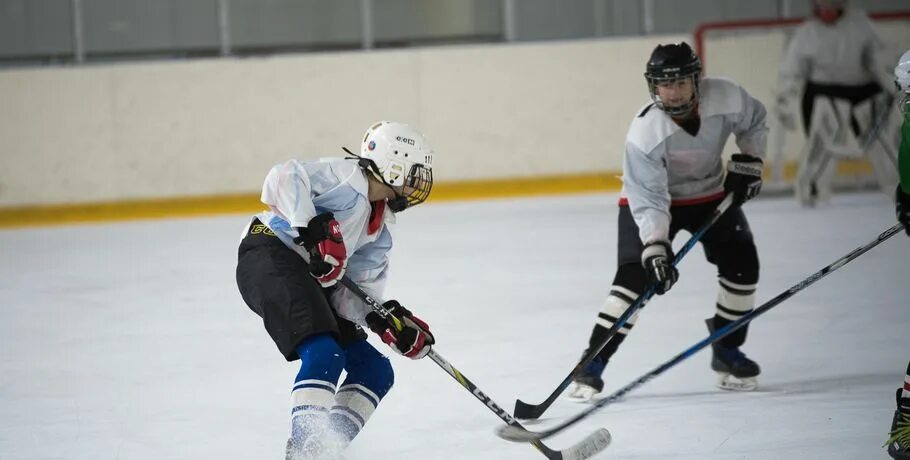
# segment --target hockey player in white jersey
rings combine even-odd
[[[790,130],[796,130],[795,112],[800,114],[804,131],[807,137],[807,146],[800,162],[795,183],[796,197],[805,205],[814,205],[818,200],[825,201],[830,194],[830,183],[834,168],[833,158],[851,159],[869,154],[863,146],[872,145],[865,138],[880,135],[874,126],[881,126],[881,118],[887,115],[889,100],[882,87],[890,84],[887,78],[887,66],[880,62],[879,55],[884,45],[867,15],[863,11],[847,7],[847,0],[811,0],[813,14],[795,30],[786,48],[779,70],[777,86],[777,115],[783,126]],[[891,175],[876,171],[882,187],[889,193],[893,184],[883,179]],[[875,168],[893,168],[891,161],[873,161]],[[854,149],[846,141],[847,136],[857,139]]]
[[[393,371],[388,359],[369,344],[361,327],[368,327],[396,352],[412,359],[423,358],[435,340],[427,324],[393,299],[383,304],[406,325],[399,332],[337,282],[345,273],[373,297],[381,300],[388,273],[388,253],[393,244],[389,225],[395,221],[395,214],[425,201],[432,187],[432,150],[425,137],[408,125],[392,122],[379,122],[370,127],[363,138],[359,156],[306,162],[291,160],[274,166],[265,179],[260,199],[269,209],[256,215],[245,230],[239,251],[236,275],[238,287],[245,302],[263,320],[264,326],[286,361],[300,360],[300,368],[292,388],[291,432],[286,447],[287,460],[333,459],[357,436],[393,383]],[[342,370],[348,372],[343,382],[338,383]]]
[[[640,110],[632,121],[626,138],[623,171],[623,187],[619,205],[618,230],[618,266],[611,289],[597,318],[588,345],[598,344],[617,319],[644,292],[649,283],[655,283],[657,294],[665,294],[677,280],[678,272],[671,264],[673,257],[671,242],[679,230],[694,231],[709,218],[726,193],[733,193],[735,204],[701,238],[708,261],[717,266],[719,283],[715,315],[707,321],[709,330],[726,325],[752,311],[759,274],[759,263],[750,228],[740,205],[759,192],[767,135],[765,107],[738,85],[726,79],[702,77],[700,61],[687,43],[658,45],[651,54],[644,76],[653,102]],[[739,350],[747,335],[747,327],[743,327],[713,346],[712,368],[720,374],[719,387],[726,389],[749,390],[756,388],[760,367]],[[570,387],[569,398],[587,400],[603,389],[602,371],[634,325],[637,313],[618,332]],[[726,141],[732,133],[741,152],[734,154],[728,163],[726,177],[721,154]]]

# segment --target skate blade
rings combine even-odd
[[[590,403],[598,393],[595,389],[589,386],[572,383],[565,397],[567,400],[578,403]]]
[[[718,378],[716,384],[717,387],[723,390],[745,392],[757,390],[758,386],[757,379],[754,377],[745,377],[741,378],[725,373],[718,373]]]

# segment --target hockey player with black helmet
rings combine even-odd
[[[239,249],[236,279],[242,298],[259,317],[286,361],[300,360],[300,368],[292,388],[291,431],[286,447],[286,460],[334,459],[361,430],[393,383],[393,371],[388,359],[367,342],[364,327],[373,331],[395,352],[412,359],[425,357],[435,340],[427,324],[393,299],[383,303],[405,326],[399,331],[337,282],[346,274],[371,296],[381,300],[388,273],[388,253],[393,244],[389,225],[395,221],[395,214],[423,202],[432,190],[432,150],[424,136],[407,124],[382,121],[370,126],[362,140],[360,154],[347,159],[329,158],[306,162],[291,160],[274,166],[265,179],[260,199],[269,209],[256,215],[246,227]],[[342,370],[348,372],[343,382],[338,383]]]
[[[644,75],[652,102],[641,109],[633,119],[626,138],[623,168],[623,188],[619,202],[618,233],[618,267],[609,293],[597,318],[589,340],[591,348],[599,343],[623,312],[653,283],[659,295],[669,291],[680,275],[672,263],[671,241],[680,229],[692,232],[708,219],[727,193],[733,195],[735,204],[701,238],[708,261],[717,266],[719,283],[714,316],[706,321],[710,330],[729,324],[752,310],[759,274],[759,262],[749,225],[740,205],[758,194],[761,186],[762,162],[766,149],[767,132],[765,107],[734,82],[719,78],[702,77],[701,61],[687,43],[657,45],[648,60]],[[747,336],[747,327],[743,327],[713,346],[712,368],[720,374],[719,386],[724,389],[751,390],[756,388],[760,367],[739,350]],[[587,400],[603,389],[602,371],[636,322],[636,313],[618,332],[570,387],[570,399]],[[732,133],[741,152],[733,155],[724,168],[721,150]]]

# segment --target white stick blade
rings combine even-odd
[[[530,442],[539,439],[538,433],[532,432],[520,427],[511,425],[502,425],[496,429],[496,435],[503,439],[514,442]]]
[[[602,427],[577,444],[569,448],[562,451],[563,456],[563,460],[584,460],[595,456],[607,448],[612,443],[612,434],[606,429]]]

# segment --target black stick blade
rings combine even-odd
[[[547,406],[536,405],[528,404],[520,400],[516,400],[514,412],[514,416],[519,419],[523,419],[528,420],[533,419],[537,419],[546,411]]]

